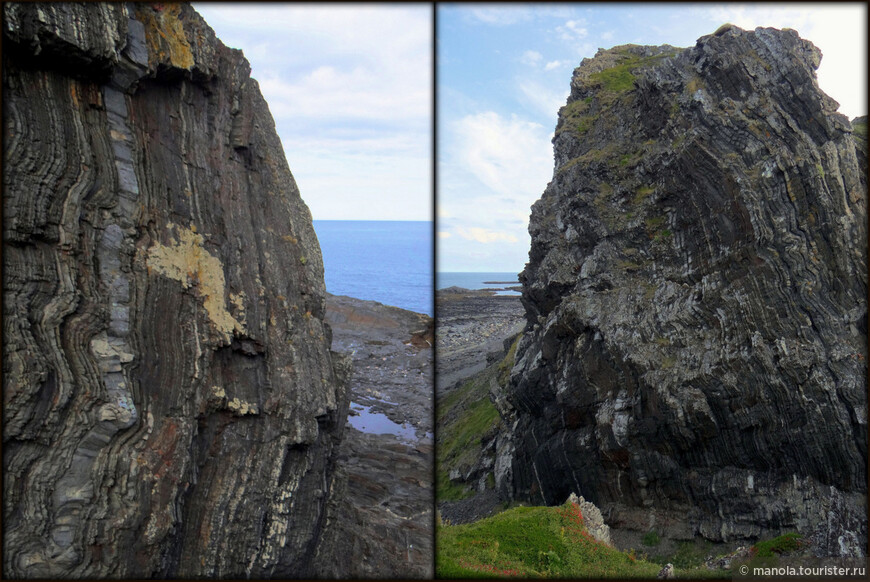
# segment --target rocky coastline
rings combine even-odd
[[[501,357],[504,340],[520,332],[525,323],[520,297],[515,295],[497,295],[493,290],[470,290],[457,287],[452,287],[436,292],[437,318],[437,369],[436,392],[448,391],[462,381],[484,369],[488,358]]]
[[[345,484],[329,510],[327,535],[319,559],[319,572],[325,577],[365,579],[376,578],[427,578],[432,576],[433,544],[432,536],[433,518],[432,458],[433,452],[432,384],[433,320],[428,316],[371,301],[327,294],[325,319],[332,329],[332,350],[350,355],[353,369],[349,381],[350,411],[339,453],[339,482]],[[364,423],[354,422],[364,416]]]

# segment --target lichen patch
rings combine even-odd
[[[223,266],[218,258],[210,254],[203,246],[203,236],[196,233],[195,228],[186,228],[177,225],[178,240],[173,240],[171,245],[154,244],[148,251],[147,264],[150,268],[165,276],[180,282],[184,288],[195,287],[203,299],[203,305],[207,312],[210,320],[229,343],[233,331],[245,332],[244,325],[234,318],[227,309],[225,298],[225,279]],[[168,224],[169,229],[175,225]]]

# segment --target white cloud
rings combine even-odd
[[[323,65],[300,77],[290,80],[277,74],[260,80],[260,86],[274,117],[307,118],[313,117],[330,119],[343,118],[390,121],[412,118],[426,119],[431,109],[431,87],[425,78],[418,78],[419,83],[410,83],[392,76],[384,76],[383,72],[360,66],[347,70],[341,70],[329,65]]]
[[[457,139],[457,162],[469,171],[489,189],[504,195],[526,199],[532,194],[536,197],[542,190],[552,172],[552,149],[550,145],[550,132],[539,124],[522,120],[514,114],[507,120],[493,111],[466,116],[453,126]]]
[[[427,5],[312,4],[234,4],[194,4],[225,45],[243,49],[269,107],[303,197],[316,219],[389,219],[422,220],[431,218],[432,7]]]
[[[550,71],[564,66],[568,63],[565,61],[556,60],[554,61],[547,62],[544,68],[545,71]]]
[[[557,31],[563,41],[570,42],[576,42],[588,36],[587,22],[582,19],[575,19],[573,20],[568,20],[564,25],[557,27]]]
[[[511,243],[518,242],[518,238],[509,232],[503,231],[493,231],[478,227],[456,227],[456,233],[463,238],[485,244],[500,242],[509,242]]]
[[[452,236],[450,232],[444,231],[439,231],[438,233],[438,237],[442,239],[446,239],[451,237]]]
[[[401,220],[430,220],[432,205],[431,180],[431,158],[427,155],[412,157],[405,155],[387,155],[366,152],[363,147],[355,151],[306,149],[303,143],[298,146],[291,142],[283,145],[303,199],[309,207],[315,219],[368,220],[386,219]]]
[[[473,18],[485,24],[499,26],[505,26],[528,20],[533,16],[528,9],[521,7],[513,6],[509,6],[485,7],[480,7],[469,10],[469,13]]]
[[[532,50],[528,50],[523,53],[520,59],[522,63],[531,66],[536,66],[542,61],[543,57],[539,52]]]
[[[562,89],[558,90],[553,90],[553,84],[544,84],[535,80],[527,79],[519,80],[517,86],[523,98],[524,102],[535,108],[543,117],[552,121],[553,126],[555,126],[558,110],[565,104],[570,91],[567,85]]]
[[[519,270],[527,259],[529,246],[528,219],[531,204],[540,196],[552,175],[553,160],[550,139],[553,134],[541,125],[516,116],[504,117],[492,110],[462,117],[446,125],[444,155],[439,162],[439,208],[447,206],[446,216],[439,216],[439,230],[451,233],[451,237],[439,240],[439,270]],[[554,117],[555,110],[548,117]]]

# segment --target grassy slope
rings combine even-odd
[[[569,579],[584,578],[655,578],[663,563],[671,562],[676,566],[675,577],[687,579],[718,579],[731,578],[736,568],[743,563],[750,567],[774,567],[781,564],[779,557],[800,554],[806,544],[799,534],[789,533],[757,544],[751,548],[747,562],[733,562],[732,570],[709,570],[699,562],[690,566],[680,560],[684,547],[673,556],[660,557],[654,562],[630,552],[619,551],[596,540],[588,534],[577,506],[567,502],[559,507],[515,507],[474,523],[454,526],[439,523],[436,530],[436,578],[536,577]]]
[[[473,465],[481,455],[481,438],[495,433],[501,420],[489,396],[489,385],[494,380],[502,385],[506,384],[514,359],[518,337],[506,356],[501,362],[487,368],[436,402],[437,442],[436,496],[438,500],[453,500],[463,498],[473,494],[468,488],[450,481],[448,477],[450,470],[466,465]]]
[[[452,526],[439,525],[436,533],[437,543],[436,576],[440,578],[460,578],[504,576],[566,578],[608,577],[629,578],[655,578],[660,569],[660,565],[636,559],[634,555],[616,550],[592,538],[586,531],[577,505],[567,503],[558,507],[517,507],[471,524]]]

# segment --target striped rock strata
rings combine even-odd
[[[538,503],[559,504],[573,491],[598,505],[609,524],[690,539],[698,535],[717,541],[752,539],[794,529],[810,537],[818,555],[862,555],[866,548],[867,426],[867,184],[866,119],[853,127],[815,83],[821,52],[793,30],[723,28],[689,48],[624,46],[602,51],[575,70],[567,104],[561,110],[554,140],[555,168],[551,183],[532,209],[530,259],[521,277],[527,324],[508,389],[494,395],[509,430],[500,438],[495,477],[504,493]]]
[[[4,113],[3,234],[4,280],[3,567],[9,577],[224,577],[309,575],[332,486],[334,464],[347,412],[347,361],[330,352],[331,333],[324,321],[323,264],[310,216],[289,170],[267,106],[241,52],[226,48],[190,6],[170,4],[8,4],[4,4],[3,83]]]

